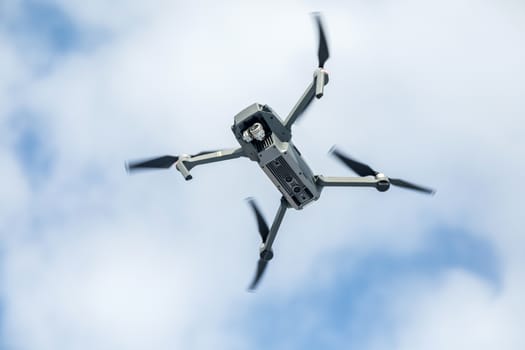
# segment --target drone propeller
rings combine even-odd
[[[159,157],[145,160],[126,163],[126,169],[130,172],[141,169],[166,169],[171,167],[174,163],[178,161],[179,157],[177,156],[166,155],[166,156]]]
[[[252,208],[256,217],[260,236],[261,236],[262,242],[263,243],[266,241],[269,231],[268,225],[263,217],[261,212],[254,199],[252,198],[248,198],[247,200],[249,204]]]
[[[401,179],[393,178],[389,178],[390,183],[393,185],[404,188],[414,190],[433,195],[435,192],[435,190],[428,188],[415,184],[409,182]]]
[[[318,59],[319,61],[319,68],[324,68],[324,65],[326,61],[327,61],[329,57],[329,53],[328,46],[326,38],[323,27],[320,13],[316,12],[318,13],[313,13],[313,16],[316,21],[318,27],[319,35]]]
[[[334,147],[330,150],[330,154],[331,153],[346,165],[352,169],[356,173],[361,176],[374,176],[378,174],[378,172],[374,171],[372,168],[365,164],[357,161],[343,154]]]
[[[249,287],[249,291],[253,291],[256,289],[257,285],[262,277],[264,273],[268,263],[268,260],[258,259],[256,274],[252,282]]]
[[[196,154],[191,155],[191,157],[195,157],[200,156],[206,154],[218,152],[218,150],[210,150],[206,151],[203,151]]]
[[[351,158],[343,154],[334,147],[329,151],[346,165],[350,168],[356,173],[361,176],[375,176],[380,173],[376,171],[369,166],[365,164]],[[414,184],[410,182],[401,179],[393,178],[388,178],[390,184],[400,187],[413,190],[419,191],[428,194],[433,194],[436,192],[434,190],[429,188]]]
[[[252,282],[249,287],[249,290],[253,291],[256,287],[263,275],[268,263],[273,257],[273,252],[270,250],[263,250],[260,254],[260,258],[258,261],[257,266],[256,273]],[[249,204],[252,208],[256,217],[258,226],[259,233],[261,237],[263,245],[265,243],[269,233],[269,229],[267,224],[263,217],[261,212],[254,199],[249,197],[247,200]]]

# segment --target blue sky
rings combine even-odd
[[[15,18],[7,18],[7,27],[10,34],[18,37],[22,44],[25,40],[34,44],[40,42],[43,48],[47,48],[54,52],[61,53],[66,52],[74,48],[79,40],[79,33],[73,21],[62,11],[60,7],[53,3],[36,1],[22,1],[19,10]]]
[[[376,349],[490,348],[521,349],[525,341],[518,326],[525,305],[519,296],[524,291],[519,231],[520,193],[501,181],[501,168],[521,172],[523,89],[519,82],[525,73],[519,39],[523,33],[524,6],[513,1],[451,2],[352,2],[343,6],[333,3],[248,4],[233,2],[213,11],[208,3],[186,4],[166,2],[114,4],[56,1],[9,1],[0,6],[0,50],[7,54],[1,60],[0,157],[6,178],[0,190],[1,287],[0,302],[1,349],[140,349],[148,345],[157,348],[353,348]],[[257,293],[244,291],[255,267],[258,240],[255,221],[242,198],[255,195],[270,221],[280,196],[253,163],[238,161],[195,169],[192,183],[185,183],[176,172],[165,172],[128,177],[122,167],[126,159],[168,153],[183,153],[236,145],[229,128],[234,114],[255,100],[269,104],[284,116],[306,86],[315,63],[315,33],[307,13],[323,10],[333,56],[327,64],[332,76],[324,98],[316,102],[294,130],[295,141],[314,169],[326,175],[348,175],[347,170],[325,154],[333,143],[390,174],[434,186],[439,192],[432,198],[395,189],[384,194],[363,190],[325,191],[320,201],[302,211],[287,214],[277,241],[276,254]]]

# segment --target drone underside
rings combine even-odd
[[[168,155],[151,159],[128,163],[126,167],[131,172],[139,169],[170,168],[173,164],[186,180],[192,179],[191,169],[198,165],[242,157],[246,157],[258,164],[282,194],[280,206],[271,227],[268,226],[254,200],[249,198],[249,203],[255,214],[262,242],[255,277],[249,288],[251,290],[255,289],[263,274],[269,261],[273,258],[272,246],[287,208],[301,209],[319,198],[324,187],[373,187],[382,192],[386,191],[393,185],[433,195],[434,190],[399,179],[390,178],[366,165],[345,155],[333,147],[331,153],[356,173],[360,177],[327,177],[313,173],[292,141],[291,127],[311,103],[315,97],[319,99],[324,95],[324,87],[328,82],[328,74],[324,68],[324,64],[329,56],[327,43],[319,14],[314,14],[319,30],[318,68],[314,72],[313,80],[284,121],[268,106],[256,103],[246,108],[235,116],[232,130],[241,148],[202,152],[192,155],[172,156]]]

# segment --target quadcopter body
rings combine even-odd
[[[262,241],[259,251],[259,258],[255,278],[250,286],[251,290],[255,289],[263,274],[269,261],[273,258],[272,246],[286,210],[292,208],[299,210],[320,198],[323,187],[372,187],[382,192],[386,191],[393,185],[433,195],[434,190],[399,179],[390,178],[366,165],[342,153],[337,148],[332,148],[331,153],[356,173],[359,177],[328,177],[314,174],[292,141],[292,126],[316,97],[318,99],[324,95],[324,86],[328,83],[329,77],[324,65],[329,56],[327,43],[320,17],[317,13],[315,17],[319,31],[318,68],[314,71],[313,80],[286,118],[282,120],[269,106],[255,103],[247,107],[236,115],[231,129],[241,147],[214,151],[206,151],[191,155],[172,156],[168,155],[145,160],[127,163],[127,170],[131,172],[139,169],[168,168],[174,165],[186,180],[192,180],[191,169],[198,165],[244,157],[256,162],[270,179],[282,195],[281,202],[271,227],[268,226],[254,200],[249,198],[249,202],[254,212]]]
[[[235,116],[232,130],[244,152],[251,160],[256,161],[281,193],[291,207],[295,209],[301,209],[307,204],[319,198],[320,192],[313,173],[292,141],[290,132],[275,112],[268,106],[255,103],[245,109]]]

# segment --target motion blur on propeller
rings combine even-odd
[[[240,147],[211,151],[205,151],[194,154],[168,155],[126,163],[127,172],[149,169],[166,169],[174,166],[186,180],[192,179],[191,170],[198,165],[243,157],[256,162],[276,187],[282,196],[278,210],[271,226],[267,224],[258,206],[252,198],[247,200],[255,215],[261,242],[255,277],[248,288],[253,291],[260,281],[273,254],[272,246],[286,211],[291,208],[299,210],[320,198],[322,190],[326,187],[372,187],[381,192],[387,191],[391,185],[428,194],[434,194],[434,190],[397,178],[391,178],[344,154],[336,148],[332,148],[331,154],[360,176],[356,177],[328,177],[317,175],[311,170],[292,140],[292,125],[304,112],[315,98],[320,99],[324,93],[324,88],[330,78],[324,67],[330,55],[326,37],[320,14],[316,13],[312,15],[317,25],[318,34],[317,67],[314,71],[313,78],[303,94],[283,121],[270,106],[257,103],[252,104],[234,116],[234,122],[231,128]]]

